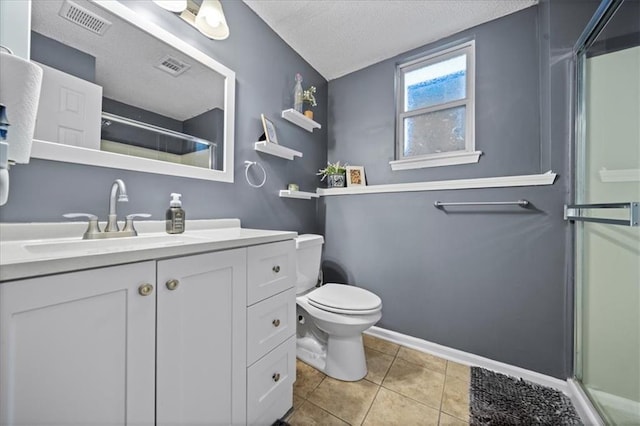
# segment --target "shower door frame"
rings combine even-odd
[[[572,171],[572,199],[577,200],[584,200],[587,181],[585,170],[587,145],[586,140],[586,69],[587,51],[597,39],[603,29],[614,15],[625,0],[603,0],[574,46],[575,79],[575,120]],[[587,222],[576,221],[572,230],[573,252],[574,314],[574,324],[573,379],[590,406],[591,414],[598,416],[600,421],[604,423],[606,418],[595,403],[591,399],[582,381],[583,377],[583,332],[584,328],[583,317],[585,308],[583,303],[584,289],[584,248],[583,228]],[[577,167],[580,163],[584,167]]]

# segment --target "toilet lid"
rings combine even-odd
[[[353,314],[367,314],[374,313],[380,310],[381,304],[381,299],[376,295],[364,289],[348,285],[338,284],[327,284],[311,292],[308,296],[308,300],[310,304],[320,309],[338,313]]]

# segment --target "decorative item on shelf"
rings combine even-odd
[[[359,186],[366,186],[366,179],[364,170],[364,166],[346,166],[346,179],[348,187]]]
[[[274,124],[266,118],[264,114],[261,114],[261,118],[263,126],[264,134],[263,133],[264,139],[261,136],[261,140],[265,140],[270,143],[278,144],[276,132]]]
[[[304,90],[303,93],[304,115],[309,118],[313,120],[313,112],[310,108],[317,106],[317,103],[315,98],[316,88],[315,86],[310,86],[308,90]]]
[[[299,191],[299,187],[298,185],[293,183],[289,183],[287,187],[288,190],[291,191]]]
[[[303,80],[301,74],[297,73],[295,77],[296,83],[294,89],[294,109],[302,114],[303,104],[303,90],[301,84]]]
[[[345,175],[347,164],[341,165],[339,161],[335,163],[327,162],[327,167],[323,169],[319,169],[318,175],[322,176],[321,180],[327,179],[329,188],[341,187],[345,187]]]

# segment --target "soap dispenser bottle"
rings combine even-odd
[[[166,232],[170,234],[175,234],[184,232],[185,228],[185,212],[182,208],[182,203],[180,199],[181,194],[177,193],[171,193],[172,200],[170,202],[170,206],[166,213]]]

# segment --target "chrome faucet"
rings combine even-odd
[[[117,212],[116,195],[117,197],[117,202],[129,202],[124,181],[120,179],[116,179],[113,183],[111,188],[109,204],[109,212],[107,225],[104,232],[118,232],[119,228],[117,222]]]
[[[134,219],[139,218],[147,218],[152,215],[145,213],[131,214],[126,216],[126,223],[124,229],[120,232],[117,222],[117,215],[116,202],[129,202],[125,184],[122,179],[116,179],[113,183],[111,188],[109,204],[109,212],[107,224],[102,232],[98,223],[98,217],[92,214],[82,213],[72,213],[64,214],[63,216],[70,219],[81,218],[85,218],[89,220],[88,227],[83,236],[83,239],[99,239],[119,237],[127,237],[136,236],[137,232],[134,227]]]

